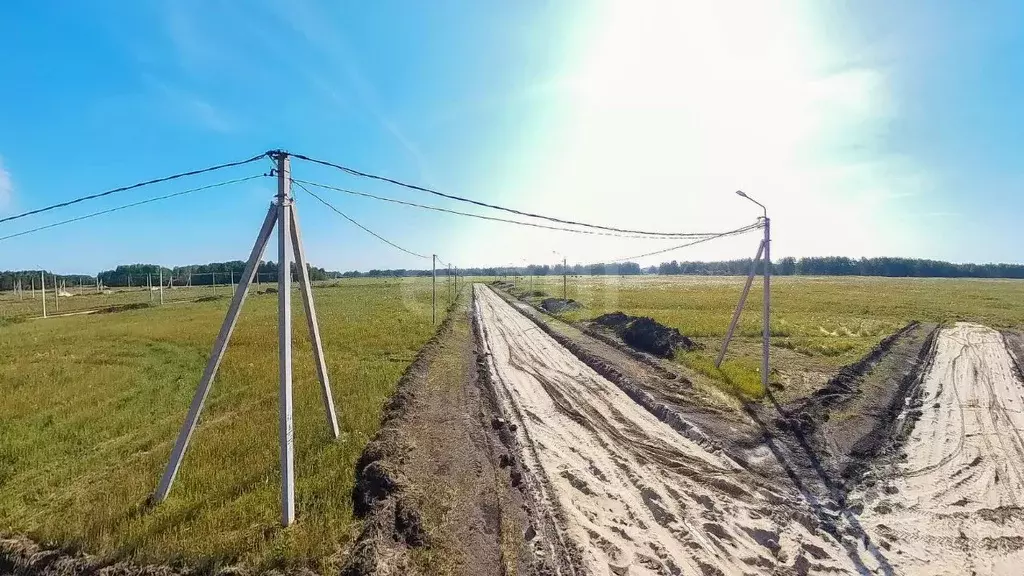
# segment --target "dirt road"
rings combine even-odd
[[[475,305],[493,379],[520,441],[526,484],[554,514],[562,547],[577,551],[565,572],[584,574],[737,574],[853,572],[850,559],[841,544],[816,528],[815,519],[798,495],[767,489],[727,457],[707,452],[647,412],[609,381],[597,374],[485,286],[475,285]],[[551,543],[537,542],[538,549],[556,549]]]
[[[941,330],[933,363],[923,382],[921,416],[905,446],[906,459],[862,495],[866,508],[861,518],[868,533],[888,551],[888,556],[898,573],[935,575],[950,574],[1021,574],[1024,569],[1024,389],[999,332],[982,326],[963,323]]]

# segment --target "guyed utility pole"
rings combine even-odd
[[[278,191],[275,202],[271,204],[251,252],[214,345],[212,353],[174,446],[171,456],[154,497],[158,503],[167,498],[197,423],[202,408],[220,364],[260,261],[276,224],[278,235],[278,338],[279,362],[279,432],[281,479],[281,524],[288,527],[295,521],[294,474],[294,440],[292,390],[291,289],[290,257],[294,255],[300,292],[304,305],[316,369],[329,427],[333,438],[339,438],[338,423],[328,378],[307,265],[297,216],[291,193],[290,158],[285,151],[272,151],[267,154],[277,163],[275,171],[278,178]]]
[[[763,223],[764,235],[761,241],[756,255],[751,265],[745,285],[733,315],[721,349],[716,359],[715,366],[719,368],[724,358],[751,287],[760,260],[763,265],[763,303],[762,326],[762,356],[761,375],[762,387],[767,392],[770,373],[770,319],[771,297],[770,284],[771,278],[770,235],[770,220],[765,206],[741,191],[737,191],[738,195],[756,204],[762,208],[763,212],[761,219]]]
[[[567,259],[563,256],[563,301],[568,302],[567,295]]]

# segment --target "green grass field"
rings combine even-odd
[[[784,277],[773,277],[771,330],[775,369],[786,379],[803,378],[809,373],[817,375],[815,382],[864,354],[885,337],[912,320],[941,322],[972,321],[998,328],[1024,325],[1024,281],[1006,280],[845,277]],[[762,292],[761,278],[755,280],[726,362],[719,371],[712,364],[723,339],[745,279],[740,277],[648,276],[636,277],[582,277],[567,279],[567,297],[581,302],[583,309],[562,315],[569,320],[591,319],[607,312],[618,311],[651,317],[700,341],[706,349],[678,355],[677,360],[737,393],[757,397],[763,393],[759,381]],[[532,289],[557,297],[562,297],[562,277],[535,277]],[[520,290],[531,290],[529,276],[518,279]]]
[[[0,324],[0,531],[4,534],[24,533],[41,542],[85,550],[108,558],[131,558],[141,562],[181,561],[209,566],[237,563],[259,568],[304,565],[329,571],[329,559],[351,536],[354,528],[350,500],[355,461],[378,426],[381,407],[416,352],[432,333],[429,281],[348,280],[315,291],[328,368],[343,436],[339,442],[330,441],[298,295],[294,300],[294,389],[298,523],[285,531],[279,527],[276,300],[272,294],[249,297],[169,500],[150,510],[143,505],[159,479],[227,308],[228,299],[177,304],[110,314],[82,315]]]

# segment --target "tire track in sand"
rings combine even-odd
[[[935,576],[947,574],[1021,574],[1024,566],[1024,496],[1024,384],[1019,379],[1002,336],[997,331],[974,324],[958,323],[939,332],[935,359],[922,384],[922,412],[903,450],[906,459],[896,465],[891,477],[862,493],[867,510],[860,516],[868,532],[894,552],[890,557],[899,573]]]
[[[486,287],[478,284],[474,288],[476,311],[495,384],[525,449],[520,457],[535,486],[558,520],[562,534],[580,553],[578,569],[585,574],[769,574],[779,572],[853,572],[847,552],[833,538],[800,522],[810,515],[795,495],[761,489],[742,468],[725,456],[709,453],[662,422],[627,397],[619,388],[593,371]]]

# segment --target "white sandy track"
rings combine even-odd
[[[1019,379],[1000,333],[982,326],[960,323],[939,332],[934,361],[924,380],[922,414],[905,446],[906,460],[898,465],[892,477],[884,480],[864,495],[867,508],[860,518],[874,541],[892,550],[886,555],[898,573],[938,576],[948,574],[1024,574],[1024,414],[1024,386]]]
[[[797,497],[758,489],[748,474],[726,457],[709,453],[651,415],[610,382],[593,371],[488,288],[475,285],[475,305],[496,386],[523,448],[523,464],[549,508],[558,512],[561,537],[580,551],[583,574],[749,574],[851,572],[850,559],[835,540],[805,528],[809,514]]]

